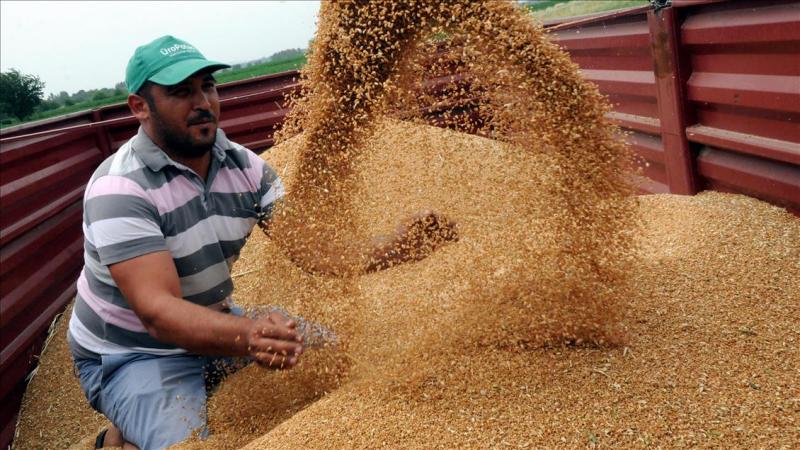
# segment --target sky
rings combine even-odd
[[[179,2],[149,1],[53,1],[45,2],[0,0],[0,72],[14,68],[24,73],[36,75],[45,83],[45,94],[111,87],[124,79],[127,62],[137,47],[165,34],[170,34],[191,43],[209,59],[231,64],[262,58],[287,48],[306,48],[315,33],[319,1],[185,1]]]

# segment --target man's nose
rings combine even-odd
[[[200,89],[201,90],[197,90],[193,96],[193,109],[209,110],[211,105],[210,104],[209,94]]]

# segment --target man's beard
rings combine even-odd
[[[201,141],[194,140],[190,133],[182,133],[178,132],[166,125],[157,112],[153,111],[152,117],[156,134],[159,136],[161,142],[165,145],[166,149],[178,156],[186,158],[199,158],[211,151],[216,139],[216,132],[215,134],[217,120],[213,113],[209,111],[202,111],[190,118],[187,122],[188,125],[210,120],[214,124],[214,128],[207,140]]]

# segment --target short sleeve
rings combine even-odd
[[[109,265],[153,252],[168,250],[165,238],[160,226],[160,217],[157,209],[148,198],[143,188],[134,181],[122,176],[103,176],[93,182],[86,192],[84,199],[84,232],[86,240],[96,250],[101,264]]]

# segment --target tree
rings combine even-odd
[[[98,101],[103,100],[109,97],[105,91],[103,90],[98,90],[92,94],[92,101]]]
[[[89,93],[83,89],[82,89],[77,92],[71,95],[70,98],[76,103],[83,102],[89,100],[90,96],[90,93]]]
[[[43,100],[38,106],[36,110],[40,112],[44,112],[59,108],[61,105],[56,101],[48,98],[47,100]]]
[[[23,120],[33,112],[35,107],[41,103],[45,84],[40,80],[38,76],[24,74],[15,69],[11,69],[7,72],[0,73],[0,101],[1,109],[15,116],[20,120]]]
[[[293,48],[289,49],[282,50],[271,55],[268,59],[271,62],[278,61],[282,61],[294,58],[301,56],[305,54],[305,50],[298,48]]]

